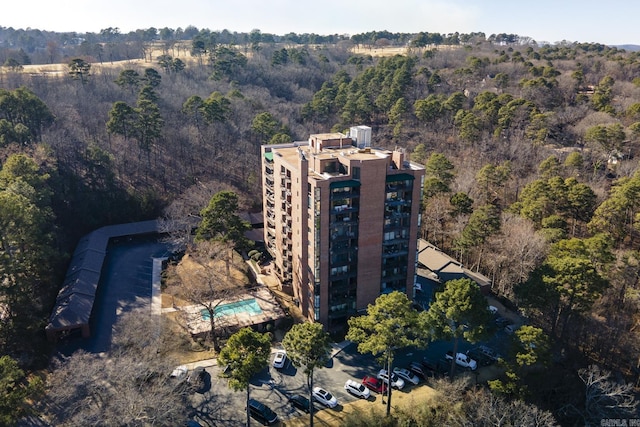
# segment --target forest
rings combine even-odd
[[[610,372],[620,382],[640,386],[640,172],[638,166],[640,135],[640,53],[594,43],[565,42],[547,46],[514,34],[399,34],[382,31],[346,36],[246,33],[200,29],[149,29],[123,34],[111,27],[98,34],[54,33],[0,27],[0,300],[0,365],[26,373],[47,367],[51,350],[44,338],[44,328],[77,239],[102,225],[168,216],[198,215],[213,193],[228,189],[239,195],[243,210],[260,210],[260,144],[306,140],[309,134],[344,130],[355,124],[373,127],[373,146],[403,149],[427,170],[422,210],[422,237],[492,279],[492,292],[548,335],[553,344],[544,381],[530,382],[527,397],[562,420],[567,407],[584,407],[584,395],[575,394],[581,369],[594,364]],[[38,72],[32,65],[63,63],[63,73]]]

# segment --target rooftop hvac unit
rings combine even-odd
[[[363,148],[371,146],[371,127],[362,125],[360,126],[355,126],[350,128],[349,135],[352,139],[356,141],[357,148]]]

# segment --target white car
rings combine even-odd
[[[496,315],[498,312],[498,308],[494,306],[490,305],[487,308],[491,314]]]
[[[273,367],[279,369],[283,368],[285,366],[287,358],[286,353],[286,351],[282,350],[280,350],[275,353],[275,355],[273,363]]]
[[[326,390],[322,388],[318,387],[314,387],[312,394],[314,399],[323,405],[327,407],[332,408],[336,407],[338,404],[337,398],[330,393]]]
[[[345,382],[344,388],[346,391],[356,396],[364,399],[368,399],[370,395],[370,390],[364,386],[364,385],[353,380],[350,379]]]
[[[170,377],[174,379],[179,381],[187,378],[188,369],[185,365],[181,365],[179,366],[178,366],[171,372]]]
[[[391,384],[390,382],[391,387],[393,387],[397,389],[402,389],[405,385],[403,379],[399,378],[396,374],[392,373],[391,376]],[[377,378],[382,380],[383,381],[388,385],[389,385],[389,375],[388,375],[386,370],[385,369],[381,369],[378,374]]]
[[[464,353],[457,353],[456,355],[455,362],[457,365],[473,370],[477,370],[477,362]],[[453,351],[448,351],[445,355],[446,360],[453,360]]]
[[[403,368],[396,367],[395,369],[394,367],[393,373],[404,380],[405,382],[409,382],[415,385],[419,383],[420,380],[417,376],[407,369]]]

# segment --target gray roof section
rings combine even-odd
[[[96,294],[108,243],[110,238],[133,235],[157,233],[161,231],[159,221],[151,220],[141,222],[122,224],[103,227],[88,234],[80,239],[72,257],[65,279],[57,297],[55,306],[46,327],[47,330],[65,330],[77,328],[88,325]]]
[[[446,254],[434,245],[422,239],[418,239],[418,262],[436,274],[442,271],[457,271],[462,272],[462,264]]]
[[[481,287],[491,287],[491,280],[480,273],[472,271],[465,267],[458,261],[443,252],[436,246],[423,239],[418,239],[418,262],[442,280],[446,280],[451,277],[462,276],[466,277],[474,281]]]

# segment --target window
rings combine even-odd
[[[352,170],[352,175],[353,179],[359,180],[360,178],[360,167],[353,167]]]

